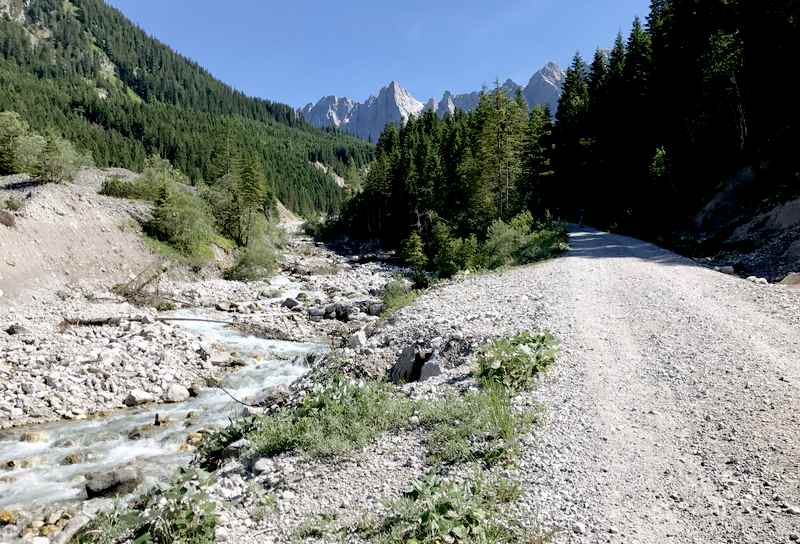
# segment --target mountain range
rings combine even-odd
[[[426,111],[434,111],[441,117],[452,113],[457,109],[470,111],[476,108],[480,99],[480,91],[455,95],[447,90],[439,101],[432,97],[427,103],[422,103],[396,81],[393,81],[364,102],[359,102],[347,97],[326,96],[320,99],[316,104],[310,103],[297,111],[307,122],[317,127],[334,127],[362,138],[376,142],[387,123],[401,124],[406,122],[411,115],[418,115]],[[513,98],[519,90],[531,108],[536,105],[547,105],[554,114],[560,97],[564,76],[560,66],[551,62],[535,73],[524,87],[509,79],[501,87]]]

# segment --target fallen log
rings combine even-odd
[[[67,328],[75,326],[84,327],[119,326],[123,321],[144,323],[152,320],[160,322],[204,322],[228,325],[235,325],[235,322],[220,320],[203,318],[163,317],[150,318],[146,317],[129,317],[125,318],[119,317],[105,317],[103,318],[66,318],[60,323],[59,327],[62,332]]]

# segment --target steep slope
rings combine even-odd
[[[449,91],[445,91],[441,100],[431,99],[424,105],[409,92],[394,81],[363,103],[359,103],[350,98],[344,97],[328,96],[321,99],[315,104],[310,103],[297,111],[308,123],[318,127],[334,127],[362,138],[376,141],[386,124],[391,123],[404,123],[410,114],[417,115],[423,111],[435,111],[441,118],[458,110],[471,111],[478,106],[481,95],[480,91],[455,95]],[[559,66],[550,62],[544,67],[535,73],[524,87],[509,79],[501,86],[511,98],[520,91],[530,107],[537,105],[546,105],[555,114],[561,93],[563,74]]]
[[[24,175],[0,177],[0,200],[13,197],[23,204],[17,215],[15,228],[0,227],[0,283],[3,293],[1,303],[25,293],[46,297],[61,289],[78,289],[100,283],[110,285],[130,279],[130,274],[136,274],[157,260],[142,239],[141,230],[134,218],[149,216],[149,206],[141,202],[107,197],[97,194],[102,182],[112,176],[131,177],[131,172],[117,169],[107,170],[85,169],[69,184],[37,184]]]
[[[295,211],[303,213],[336,208],[344,197],[332,178],[309,164],[320,160],[342,176],[350,165],[362,166],[371,160],[371,146],[345,135],[319,131],[299,118],[290,106],[249,97],[212,77],[205,69],[148,36],[116,10],[100,0],[0,0],[0,36],[0,110],[16,110],[40,133],[53,129],[92,153],[97,165],[140,169],[147,154],[157,153],[170,160],[194,180],[213,180],[219,175],[223,158],[231,151],[255,155],[261,160],[279,198]]]

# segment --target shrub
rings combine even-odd
[[[407,263],[416,271],[421,271],[425,269],[428,261],[427,257],[424,252],[424,247],[422,239],[418,232],[413,232],[402,244],[400,254],[401,258]]]
[[[502,387],[490,384],[483,391],[469,392],[464,397],[452,396],[442,400],[422,404],[419,409],[420,424],[429,431],[426,443],[431,460],[437,463],[452,464],[477,461],[481,461],[490,466],[502,461],[507,461],[514,458],[517,452],[517,435],[527,430],[533,421],[530,417],[513,410],[508,392]]]
[[[23,204],[21,200],[15,197],[11,196],[6,199],[3,206],[6,210],[12,211],[18,211],[22,208]]]
[[[251,442],[252,454],[272,456],[287,451],[301,451],[313,457],[330,457],[367,445],[387,430],[405,425],[413,413],[413,404],[409,399],[402,397],[389,385],[373,382],[362,384],[351,383],[343,377],[337,377],[328,386],[321,386],[307,395],[299,406],[286,409],[274,415],[260,417],[255,420],[255,428],[246,435]]]
[[[50,135],[47,139],[44,147],[36,163],[33,173],[43,181],[54,183],[60,183],[72,181],[80,168],[87,162],[75,149],[69,141]]]
[[[131,199],[138,198],[144,198],[142,192],[136,183],[124,180],[118,176],[113,176],[103,181],[99,194],[110,197]]]
[[[489,228],[483,248],[484,262],[487,268],[493,269],[504,266],[526,264],[555,256],[567,249],[567,234],[566,229],[563,225],[547,221],[543,225],[535,226],[531,212],[525,212],[512,219],[509,223],[499,220],[495,221]]]
[[[401,279],[396,279],[388,282],[384,288],[382,300],[384,306],[383,315],[387,316],[404,307],[412,303],[418,297],[419,292],[409,288],[407,282]]]
[[[213,221],[203,201],[179,185],[165,183],[160,188],[159,195],[156,200],[152,218],[145,225],[145,230],[151,236],[172,246],[182,255],[200,260],[206,260],[211,257],[210,244],[214,238]]]
[[[553,336],[547,333],[534,335],[524,332],[512,337],[500,339],[486,344],[479,349],[477,359],[477,377],[486,384],[498,384],[514,392],[519,392],[531,386],[536,375],[554,362],[556,351],[556,342]]]
[[[272,275],[277,267],[277,258],[274,251],[264,243],[255,243],[248,247],[241,250],[233,267],[225,271],[224,275],[225,279],[243,281],[254,281],[266,278]]]

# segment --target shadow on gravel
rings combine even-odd
[[[2,189],[11,191],[15,191],[33,188],[39,187],[47,184],[47,182],[39,180],[28,180],[7,184],[0,187]]]
[[[571,257],[604,259],[613,258],[632,258],[659,264],[678,266],[700,266],[692,260],[650,243],[626,236],[607,233],[590,229],[581,229],[577,227],[570,228],[569,239],[570,250],[564,256]]]

